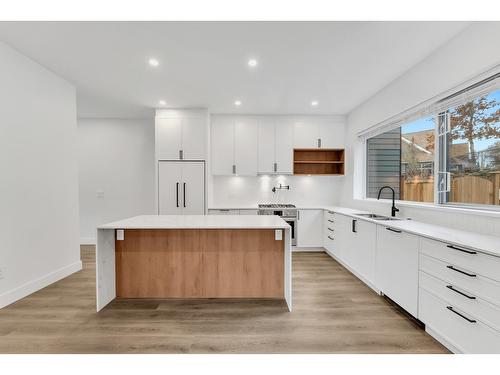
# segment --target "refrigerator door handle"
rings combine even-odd
[[[179,207],[179,182],[177,182],[176,185],[176,206]]]
[[[186,207],[186,184],[184,181],[183,186],[183,207]]]

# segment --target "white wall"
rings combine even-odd
[[[78,187],[76,137],[76,94],[73,86],[36,63],[0,42],[0,242],[0,308],[17,300],[61,278],[81,269],[78,227]]]
[[[390,212],[389,204],[377,202],[353,199],[361,197],[364,170],[363,163],[363,148],[356,135],[360,131],[444,92],[488,70],[500,62],[500,49],[496,47],[500,38],[500,23],[479,23],[473,24],[377,94],[351,112],[348,117],[348,123],[346,136],[347,154],[347,174],[342,196],[342,205],[364,209],[386,214]],[[469,230],[489,234],[500,233],[500,218],[480,213],[470,214],[459,213],[449,209],[430,209],[400,206],[402,216],[465,230]]]
[[[154,119],[78,119],[79,184],[80,208],[80,243],[95,243],[97,226],[104,223],[136,215],[155,213],[154,140]]]

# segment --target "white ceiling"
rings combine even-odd
[[[345,114],[374,94],[465,28],[465,22],[60,22],[0,22],[0,39],[75,84],[78,92],[78,109],[80,117],[150,117],[160,98],[166,100],[168,107],[205,107],[216,113],[272,113],[279,114],[296,113]],[[146,61],[153,56],[160,60],[160,66],[153,70]],[[250,70],[246,62],[253,57],[259,60],[256,70]],[[243,102],[240,107],[234,107],[235,98]],[[320,101],[317,107],[310,106],[312,100]]]

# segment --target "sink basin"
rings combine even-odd
[[[393,217],[389,217],[381,215],[370,213],[356,213],[354,215],[372,219],[375,220],[385,221],[386,220],[402,220],[399,218]]]

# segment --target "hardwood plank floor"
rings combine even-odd
[[[93,246],[82,246],[83,270],[0,310],[0,353],[448,353],[446,349],[423,331],[420,326],[388,301],[372,291],[325,253],[293,253],[293,312],[287,312],[284,302],[268,300],[167,300],[127,300],[115,301],[99,313],[95,313],[95,259]]]

